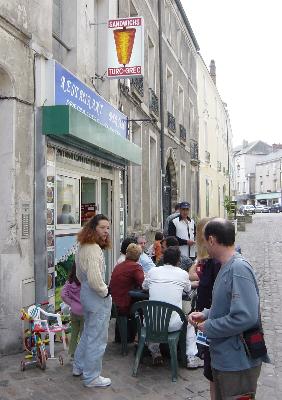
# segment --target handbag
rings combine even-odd
[[[267,350],[264,338],[264,334],[261,326],[253,328],[252,328],[246,331],[241,335],[241,339],[244,345],[247,355],[252,358],[255,359],[265,356],[267,354]]]

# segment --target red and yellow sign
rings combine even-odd
[[[143,76],[144,60],[144,22],[142,17],[137,17],[135,18],[127,18],[112,20],[108,20],[108,78],[123,78]]]

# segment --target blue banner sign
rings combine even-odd
[[[127,137],[127,125],[126,121],[127,117],[100,96],[98,95],[82,82],[56,62],[55,65],[55,105],[68,105],[76,109],[105,127],[125,138]]]

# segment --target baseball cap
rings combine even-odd
[[[183,202],[181,202],[179,206],[180,209],[190,209],[190,203],[189,203],[185,201]]]

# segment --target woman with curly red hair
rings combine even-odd
[[[108,337],[108,329],[111,311],[112,301],[108,288],[105,282],[105,264],[103,250],[110,247],[109,224],[108,218],[102,214],[98,214],[89,221],[78,234],[79,247],[76,256],[77,277],[81,283],[81,289],[80,298],[83,309],[85,323],[83,333],[74,355],[73,376],[79,376],[83,374],[84,385],[87,387],[105,387],[111,385],[111,380],[100,375],[102,368],[102,359],[106,348]]]

